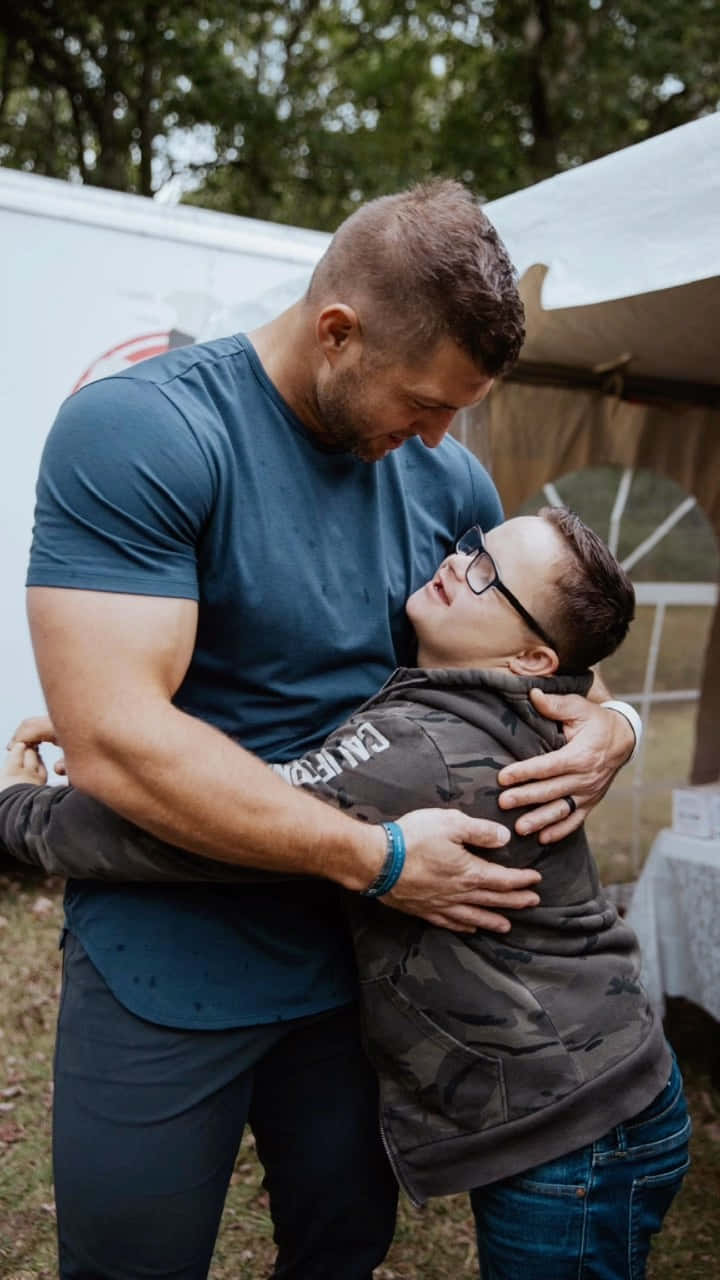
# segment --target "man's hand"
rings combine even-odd
[[[0,771],[0,792],[16,784],[29,783],[40,786],[47,782],[47,772],[38,752],[32,747],[21,741],[17,741],[8,748],[8,753]]]
[[[501,793],[498,803],[503,810],[533,805],[540,806],[518,818],[515,829],[520,836],[538,832],[542,844],[557,842],[577,829],[606,792],[617,770],[626,762],[633,750],[635,742],[632,728],[623,716],[577,695],[548,695],[535,688],[530,696],[536,710],[546,717],[563,723],[567,743],[559,750],[511,764],[500,771],[498,779],[501,786],[511,788]],[[572,798],[575,808],[567,801]]]
[[[470,853],[464,845],[499,848],[506,844],[510,836],[507,828],[491,821],[470,818],[456,810],[430,809],[412,812],[399,820],[406,842],[406,861],[400,879],[382,901],[395,909],[426,919],[429,923],[459,932],[471,932],[480,928],[502,933],[510,929],[510,922],[503,916],[485,908],[517,909],[536,905],[539,899],[529,888],[542,878],[532,869],[504,868]]]

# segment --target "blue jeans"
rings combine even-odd
[[[688,1145],[690,1126],[679,1069],[675,1062],[668,1084],[647,1108],[594,1143],[521,1174],[471,1192],[471,1201],[476,1222],[482,1280],[643,1280],[652,1234],[657,1232],[689,1166]]]
[[[278,1253],[274,1276],[283,1280],[370,1280],[392,1241],[398,1190],[379,1137],[377,1083],[361,1048],[357,1010],[353,1005],[316,1018],[264,1027],[192,1032],[159,1026],[136,1017],[115,999],[78,941],[66,935],[63,989],[58,1029],[54,1110],[54,1156],[61,1278],[69,1280],[205,1280],[228,1184],[245,1123],[250,1121],[265,1174]]]

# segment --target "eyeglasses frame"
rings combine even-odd
[[[533,617],[501,579],[494,558],[485,545],[484,532],[478,524],[468,529],[456,543],[457,554],[469,555],[470,559],[465,570],[465,580],[472,593],[476,596],[480,596],[488,590],[494,588],[499,591],[532,631],[557,653],[557,646],[548,634]],[[473,565],[480,555],[486,556],[492,567],[494,577],[485,587],[478,589],[470,583],[470,573]],[[473,553],[461,550],[461,543],[471,534],[476,534],[480,545]]]

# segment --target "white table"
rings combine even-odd
[[[652,1003],[664,1014],[664,995],[684,997],[707,1011],[714,1018],[720,1022],[720,840],[704,840],[679,835],[670,830],[662,830],[656,838],[633,894],[626,920],[638,936],[643,954],[643,979]]]

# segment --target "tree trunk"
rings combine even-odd
[[[139,176],[139,188],[142,195],[151,196],[153,192],[152,175],[153,112],[152,107],[156,45],[156,24],[159,11],[159,6],[155,0],[151,0],[145,5],[141,53],[142,60],[136,117],[139,134],[138,144],[140,153]]]
[[[553,32],[552,0],[535,0],[534,11],[535,21],[528,24],[528,58],[529,104],[532,126],[533,142],[530,148],[531,162],[537,179],[552,175],[558,170],[557,147],[550,106],[547,81],[546,58]]]
[[[120,42],[115,31],[107,31],[106,36],[107,52],[102,65],[104,84],[98,142],[98,157],[95,170],[91,176],[91,181],[96,185],[116,190],[127,190],[127,175],[128,159],[124,134],[113,114],[117,105],[116,95],[121,83],[118,70],[120,61]]]

